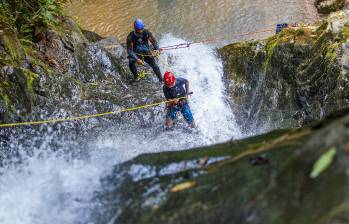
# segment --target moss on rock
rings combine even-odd
[[[343,89],[348,79],[348,70],[346,65],[348,48],[348,26],[345,22],[346,14],[342,13],[333,17],[326,19],[317,27],[292,27],[284,30],[280,33],[260,42],[248,42],[229,45],[222,48],[218,51],[222,57],[224,65],[224,72],[228,80],[228,87],[230,95],[235,103],[232,108],[241,126],[245,128],[247,132],[258,129],[267,121],[273,125],[271,128],[290,126],[297,126],[315,119],[319,119],[336,110],[348,107],[349,103],[343,96]]]
[[[343,8],[345,4],[345,0],[316,0],[315,3],[315,5],[319,13],[325,14],[329,14],[329,13],[337,11]]]

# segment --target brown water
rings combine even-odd
[[[217,37],[255,31],[273,27],[275,23],[284,22],[312,22],[318,18],[313,5],[313,0],[76,0],[66,8],[72,16],[76,17],[83,28],[96,32],[103,36],[116,36],[120,42],[124,42],[127,35],[132,28],[132,23],[135,18],[142,18],[145,22],[147,28],[154,32],[156,38],[161,38],[163,34],[171,33],[175,36],[185,39],[189,41],[198,40],[209,39]],[[261,35],[256,36],[250,36],[247,38],[254,38],[261,37]]]

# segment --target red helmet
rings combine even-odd
[[[173,86],[174,83],[176,79],[172,72],[168,71],[166,71],[164,75],[164,77],[165,85],[169,87]]]

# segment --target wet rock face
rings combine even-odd
[[[347,55],[349,51],[348,47],[348,26],[344,21],[348,20],[348,11],[331,15],[318,27],[309,27],[286,29],[281,33],[266,40],[258,42],[248,42],[229,45],[219,50],[221,56],[223,60],[229,93],[235,104],[231,107],[237,115],[238,123],[248,132],[255,130],[263,131],[264,124],[272,124],[266,129],[301,125],[310,121],[320,119],[336,110],[340,110],[349,106],[347,86],[348,80]]]
[[[329,13],[337,11],[343,8],[345,4],[345,0],[316,0],[315,3],[315,5],[319,13],[325,14],[329,14]]]
[[[4,49],[0,54],[0,103],[1,107],[0,116],[1,122],[12,122],[18,120],[35,120],[41,115],[40,119],[58,116],[69,116],[110,111],[123,107],[129,107],[145,103],[144,100],[159,100],[162,96],[158,83],[150,78],[139,83],[130,85],[130,80],[132,76],[129,72],[125,49],[113,38],[103,38],[91,32],[81,31],[74,21],[68,19],[62,22],[61,26],[57,30],[40,28],[35,31],[34,43],[30,48],[22,45],[15,34],[7,33],[1,36],[0,48]],[[137,112],[132,115],[127,115],[139,120]],[[149,113],[159,113],[155,111],[149,110]]]
[[[256,224],[273,223],[298,223],[302,224],[315,223],[325,224],[330,223],[347,224],[349,178],[348,174],[349,156],[349,114],[347,110],[343,115],[336,116],[315,125],[296,130],[288,130],[278,131],[242,140],[194,150],[153,154],[140,156],[124,164],[118,165],[112,175],[105,179],[107,192],[98,197],[104,204],[113,205],[110,211],[101,210],[100,223],[252,223]],[[115,187],[110,189],[110,182]]]

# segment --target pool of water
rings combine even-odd
[[[103,36],[116,36],[120,42],[124,42],[127,35],[132,30],[132,23],[135,18],[142,18],[146,24],[147,28],[154,32],[155,36],[160,39],[164,35],[170,33],[176,37],[182,38],[189,41],[197,41],[210,39],[220,37],[233,37],[228,42],[234,40],[233,35],[248,32],[253,32],[273,27],[276,23],[285,22],[310,23],[317,19],[317,14],[312,0],[214,0],[132,0],[77,0],[72,2],[67,8],[68,12],[79,21],[80,25],[84,28],[98,33]],[[270,34],[273,32],[266,32],[248,36],[239,37],[238,39],[255,38],[260,38]]]

